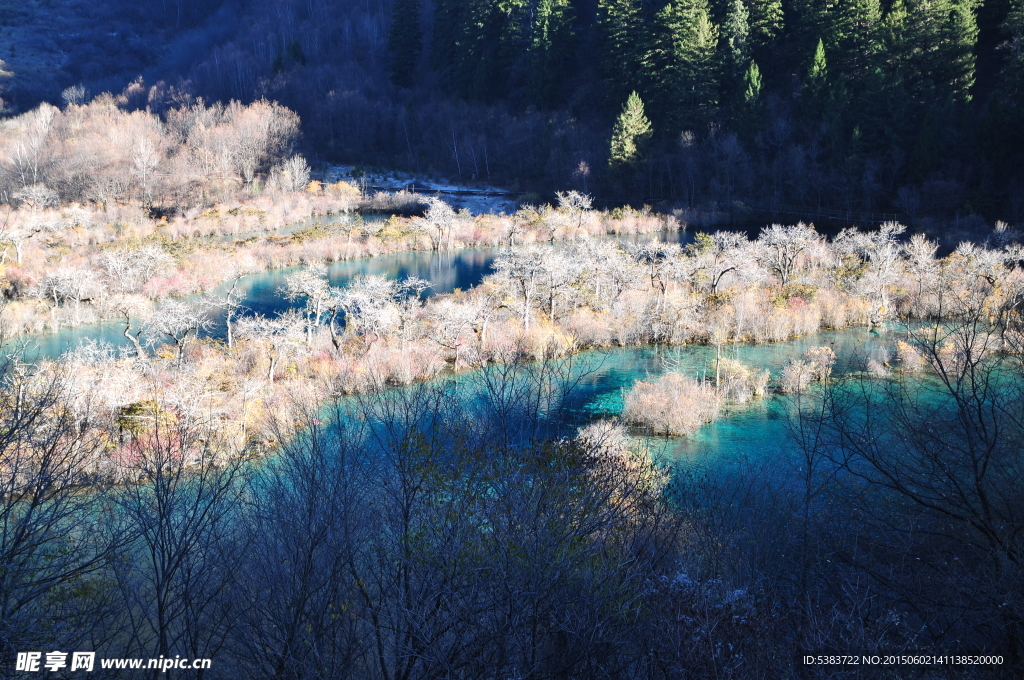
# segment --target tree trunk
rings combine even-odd
[[[335,326],[335,321],[337,313],[337,309],[333,309],[329,321],[329,327],[331,340],[336,352],[340,354],[340,347]]]
[[[145,358],[144,352],[140,342],[139,343],[138,335],[134,335],[130,334],[131,322],[129,313],[124,313],[125,321],[125,327],[123,333],[124,336],[132,342],[136,352],[137,357],[141,358]],[[141,335],[141,330],[139,332]]]

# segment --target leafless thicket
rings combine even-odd
[[[255,467],[217,433],[217,419],[171,411],[156,403],[122,418],[123,448],[117,461],[74,420],[61,421],[74,386],[36,376],[32,402],[19,406],[27,388],[14,370],[2,390],[7,433],[0,449],[3,484],[4,624],[2,642],[7,664],[17,651],[35,647],[95,649],[102,656],[212,657],[215,665],[204,677],[436,677],[440,672],[457,676],[594,674],[630,677],[652,663],[636,622],[653,606],[648,584],[673,574],[680,525],[661,496],[667,479],[643,451],[631,450],[613,428],[591,429],[586,437],[524,439],[523,431],[541,432],[561,418],[548,386],[560,385],[564,403],[579,372],[564,360],[550,359],[539,378],[523,364],[497,367],[461,395],[442,385],[319,404],[296,399],[283,419],[275,457]],[[84,488],[82,458],[97,455],[107,460],[96,481],[117,470],[117,483]]]

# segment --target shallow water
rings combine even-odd
[[[771,393],[765,398],[727,407],[721,418],[685,438],[644,437],[658,459],[692,470],[719,469],[728,461],[750,460],[790,465],[794,448],[788,432],[792,401],[789,397]],[[597,419],[615,417],[621,414],[624,393],[637,381],[653,379],[667,371],[678,370],[695,377],[713,377],[714,347],[697,345],[682,347],[647,346],[589,350],[575,358],[583,373],[572,399],[571,425],[580,426]],[[448,253],[410,252],[336,263],[328,267],[332,285],[341,285],[357,274],[382,274],[394,277],[418,276],[434,282],[428,294],[442,293],[475,285],[488,273],[499,248],[460,250]],[[860,328],[825,332],[780,343],[726,345],[721,354],[760,370],[767,369],[775,380],[787,362],[800,357],[807,349],[828,344],[837,356],[834,375],[864,371],[867,358],[892,350],[897,334],[880,335]],[[287,275],[296,268],[266,271],[243,279],[240,283],[250,313],[273,314],[290,306],[279,292]],[[38,348],[28,355],[55,357],[86,339],[103,340],[119,346],[128,343],[121,333],[121,325],[109,323],[37,338]],[[469,385],[473,383],[473,370],[455,376],[445,375],[438,379]],[[223,319],[217,319],[213,336],[223,336]]]
[[[657,461],[692,472],[731,469],[751,463],[768,466],[767,474],[789,478],[800,462],[789,429],[795,405],[794,397],[771,391],[784,366],[810,348],[829,345],[837,355],[833,377],[864,373],[867,358],[891,349],[900,334],[896,331],[881,335],[864,328],[854,328],[771,344],[736,344],[723,349],[723,356],[736,359],[753,368],[770,370],[773,382],[766,396],[726,407],[721,417],[686,437],[666,437],[650,436],[640,428],[630,428],[630,434],[649,448]],[[654,379],[668,371],[679,371],[695,377],[707,376],[713,380],[712,363],[717,353],[712,346],[681,347],[645,346],[588,350],[573,357],[573,377],[578,379],[572,392],[564,401],[560,419],[541,426],[541,432],[558,438],[592,422],[621,416],[624,395],[637,381]],[[459,401],[466,406],[480,399],[480,369],[439,376],[432,383],[456,389]],[[809,390],[812,395],[821,388],[814,384]]]
[[[771,393],[764,398],[728,407],[720,419],[704,426],[691,436],[670,438],[652,437],[647,440],[658,457],[689,467],[717,466],[722,459],[737,460],[744,458],[759,460],[785,458],[792,449],[787,427],[794,401],[789,397]],[[621,412],[624,393],[637,381],[654,378],[669,370],[678,370],[695,377],[714,376],[712,366],[716,353],[714,347],[700,346],[677,348],[649,346],[587,352],[582,358],[594,363],[596,369],[579,385],[585,394],[582,418],[617,417]],[[723,347],[722,356],[736,359],[754,368],[769,370],[774,381],[788,361],[798,358],[809,348],[827,345],[837,354],[837,361],[832,373],[837,376],[864,370],[867,357],[892,348],[896,334],[880,335],[866,329],[857,328],[838,331],[829,331],[780,343],[740,344]]]
[[[358,274],[375,274],[395,278],[414,276],[428,280],[433,285],[423,295],[428,296],[466,289],[479,284],[490,271],[492,262],[502,252],[503,248],[473,248],[445,252],[427,251],[412,251],[336,262],[328,266],[328,275],[333,286],[342,286]],[[15,343],[18,352],[30,360],[54,359],[75,348],[84,340],[101,341],[117,347],[129,347],[130,343],[123,335],[123,322],[106,322],[23,339],[24,349]],[[303,302],[288,302],[280,292],[287,276],[303,267],[290,267],[254,273],[241,279],[237,287],[244,295],[244,314],[274,315],[291,307],[302,306]],[[667,242],[684,243],[693,238],[689,233],[679,232],[604,237],[623,243],[659,239]],[[224,339],[226,333],[223,312],[211,315],[212,328],[207,336]],[[215,297],[226,295],[231,284],[224,284],[210,292]],[[311,218],[311,223],[324,218]]]

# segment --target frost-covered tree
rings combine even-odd
[[[522,300],[522,314],[525,331],[529,331],[530,327],[531,310],[537,293],[538,281],[543,272],[543,259],[539,250],[527,248],[516,250],[503,254],[497,258],[492,266],[496,272],[513,286]]]
[[[457,214],[448,203],[436,197],[427,197],[427,203],[428,207],[423,216],[423,222],[434,250],[448,249],[452,247],[451,241],[453,229],[457,218]]]
[[[119,292],[124,294],[140,292],[145,284],[156,275],[173,264],[173,258],[158,245],[145,245],[138,248],[121,248],[104,251],[100,258],[100,267]]]
[[[282,191],[290,193],[304,189],[310,181],[310,169],[305,159],[300,154],[290,158],[272,170],[272,175]]]

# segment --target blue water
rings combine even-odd
[[[770,396],[727,408],[722,417],[687,437],[672,438],[644,437],[657,457],[692,469],[719,467],[723,459],[786,460],[792,448],[788,430],[792,399],[779,395]],[[621,412],[623,395],[636,381],[653,378],[669,370],[679,370],[694,376],[711,375],[715,352],[713,347],[697,346],[674,348],[649,346],[593,350],[581,354],[577,360],[583,372],[572,401],[572,424],[581,425],[596,419],[616,416]],[[332,285],[341,286],[358,274],[379,274],[400,278],[413,275],[433,282],[427,296],[476,286],[491,269],[491,264],[501,249],[484,248],[444,252],[416,251],[335,263],[327,269]],[[863,370],[867,355],[892,347],[895,338],[876,335],[864,328],[829,332],[780,343],[727,345],[722,354],[759,369],[768,369],[775,379],[789,360],[800,357],[808,348],[829,344],[837,354],[836,375]],[[36,346],[27,352],[28,357],[53,358],[75,347],[83,340],[102,340],[117,346],[127,346],[120,323],[105,323],[33,338]],[[279,294],[286,276],[299,268],[264,271],[244,278],[238,284],[245,297],[246,313],[270,315],[286,310],[291,304]],[[216,317],[210,336],[224,337],[223,317]],[[659,235],[674,242],[686,242],[691,235],[683,232]],[[613,237],[621,241],[645,240],[652,236]],[[456,377],[459,383],[472,381],[472,372]],[[214,293],[224,294],[227,284]]]
[[[646,439],[656,456],[693,468],[716,467],[723,459],[787,460],[793,448],[788,429],[794,406],[793,397],[770,393],[765,398],[727,407],[719,420],[704,426],[691,436],[668,438],[654,437]],[[650,379],[670,370],[678,370],[696,377],[707,375],[712,378],[715,348],[707,346],[672,348],[648,346],[587,351],[579,359],[594,366],[593,372],[581,381],[581,420],[618,416],[621,412],[624,393],[637,381]],[[723,347],[723,356],[736,359],[754,368],[769,370],[774,382],[787,362],[801,356],[808,348],[829,345],[838,356],[833,371],[834,376],[863,372],[868,356],[893,347],[896,335],[878,335],[866,329],[855,328],[829,332],[779,343],[757,344],[740,344]]]
[[[478,285],[491,270],[492,261],[502,252],[502,248],[477,248],[445,252],[417,251],[398,253],[338,262],[328,265],[328,275],[333,286],[343,286],[357,274],[374,274],[397,278],[416,276],[431,282],[432,287],[423,293],[427,297]],[[84,340],[101,341],[117,347],[127,347],[131,344],[123,335],[123,322],[104,322],[24,339],[27,345],[22,353],[30,360],[54,359],[75,348]],[[292,267],[264,271],[244,277],[237,286],[244,296],[242,315],[251,314],[274,315],[294,306],[301,306],[302,302],[288,302],[280,292],[287,276],[303,267]],[[657,234],[606,237],[623,243],[657,239],[669,242],[686,242],[693,237],[686,232],[680,231]],[[208,336],[223,339],[226,334],[223,312],[211,315],[212,327]],[[224,284],[210,292],[213,297],[224,297],[231,285]],[[310,224],[327,218],[310,218]]]

